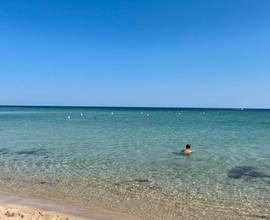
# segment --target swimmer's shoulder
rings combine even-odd
[[[192,150],[188,149],[183,149],[181,152],[183,153],[181,154],[188,155],[192,153]]]

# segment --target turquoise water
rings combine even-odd
[[[169,210],[171,218],[175,218],[179,210],[176,204],[180,205],[184,201],[202,201],[201,203],[227,210],[230,206],[237,207],[238,211],[254,210],[262,215],[270,215],[270,110],[214,109],[162,109],[140,108],[90,108],[46,107],[0,107],[0,177],[1,185],[9,188],[34,194],[51,196],[81,203],[86,206],[93,203],[143,216],[165,218],[159,212],[165,213],[163,209]],[[178,152],[187,143],[191,144],[194,152],[190,157],[181,156]]]

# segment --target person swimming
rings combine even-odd
[[[185,149],[182,149],[181,152],[183,155],[190,155],[192,153],[191,146],[190,144],[186,144]]]

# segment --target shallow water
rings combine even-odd
[[[199,211],[203,209],[202,205],[227,210],[231,208],[236,208],[239,214],[252,210],[252,213],[259,213],[261,217],[268,217],[270,213],[270,110],[251,110],[193,109],[108,108],[8,107],[0,107],[0,175],[1,185],[23,191],[28,191],[38,195],[50,195],[68,200],[77,201],[86,206],[92,202],[111,208],[128,212],[148,218],[164,218],[164,210],[169,214],[165,217],[173,219],[182,214],[178,209],[186,200],[194,206],[198,205]],[[190,157],[184,157],[178,153],[186,143],[191,144],[194,152]]]

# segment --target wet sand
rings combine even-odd
[[[65,201],[53,201],[42,199],[27,197],[22,194],[16,194],[9,192],[0,192],[0,219],[5,219],[16,220],[20,219],[27,220],[87,220],[85,219],[92,220],[139,220],[139,218],[123,213],[112,211],[107,210],[94,206],[89,209],[85,209],[70,203],[65,203]]]

